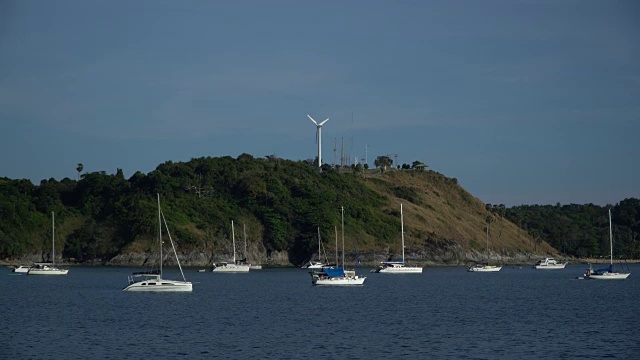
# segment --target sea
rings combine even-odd
[[[630,265],[631,277],[622,281],[576,280],[585,270],[585,265],[569,265],[566,269],[541,271],[528,267],[510,266],[497,273],[468,273],[465,268],[427,267],[422,274],[371,274],[368,268],[358,268],[356,273],[368,277],[362,287],[313,287],[308,270],[291,268],[267,268],[244,274],[224,274],[185,269],[185,276],[195,284],[193,293],[136,293],[121,291],[127,284],[127,275],[140,269],[117,267],[71,267],[68,276],[40,276],[14,275],[9,268],[1,268],[0,285],[0,359],[360,359],[541,359],[594,359],[599,358],[640,359],[640,265]],[[165,269],[165,278],[180,278],[178,268]]]

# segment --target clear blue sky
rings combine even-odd
[[[259,158],[271,154],[296,161],[316,157],[315,129],[305,115],[330,119],[323,129],[323,161],[333,163],[333,142],[344,138],[346,151],[353,157],[367,157],[371,166],[377,155],[398,154],[399,164],[421,160],[436,171],[455,178],[471,193],[488,203],[520,204],[615,203],[627,197],[640,197],[640,1],[235,1],[60,1],[0,0],[0,176],[31,179],[36,185],[44,178],[76,178],[76,163],[83,163],[86,171],[114,172],[121,167],[128,178],[137,170],[147,173],[166,160],[187,161],[194,157],[251,154]]]

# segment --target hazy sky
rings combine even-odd
[[[483,202],[507,204],[615,203],[627,197],[640,197],[640,1],[203,1],[59,1],[0,0],[0,176],[31,179],[36,185],[44,178],[76,178],[76,163],[83,163],[85,170],[112,173],[122,167],[127,178],[137,170],[147,173],[166,160],[187,161],[194,157],[251,154],[259,158],[271,154],[296,161],[316,157],[315,130],[305,114],[320,120],[331,118],[323,130],[323,161],[332,164],[335,138],[353,158],[366,156],[370,166],[377,155],[395,154],[400,164],[420,160],[435,170],[453,178]]]

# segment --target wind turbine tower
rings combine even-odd
[[[322,126],[330,119],[328,118],[326,119],[320,123],[318,123],[309,115],[307,115],[310,120],[316,127],[317,128],[316,139],[318,146],[318,167],[321,172],[322,160],[322,149],[321,145],[322,143],[321,138],[321,134]]]

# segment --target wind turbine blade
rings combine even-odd
[[[307,115],[310,120],[317,126],[318,126],[318,123],[309,115]]]
[[[327,119],[318,124],[318,126],[323,126],[323,124],[325,124],[329,119],[328,117]]]

